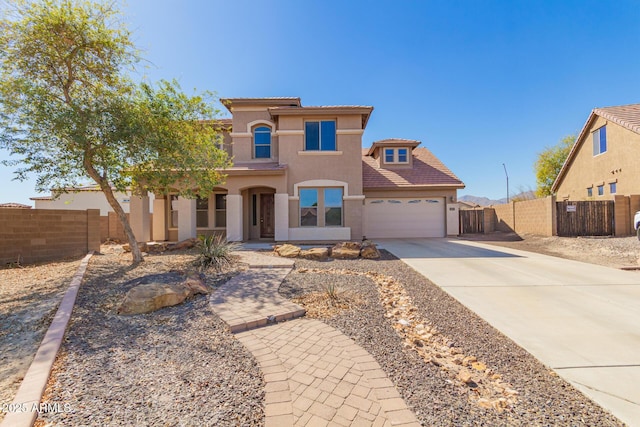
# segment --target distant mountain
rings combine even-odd
[[[473,203],[482,206],[486,206],[502,204],[508,203],[506,198],[496,200],[490,199],[486,197],[481,197],[470,195],[459,196],[457,200],[462,201],[469,203]],[[510,196],[510,201],[517,200],[531,200],[536,198],[534,191],[526,191],[515,195]]]

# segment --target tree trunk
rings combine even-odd
[[[134,264],[139,263],[144,261],[143,257],[135,237],[125,213],[121,206],[115,197],[110,184],[107,180],[102,178],[92,166],[85,163],[85,168],[90,177],[99,185],[108,202],[118,217],[122,225],[130,246]]]

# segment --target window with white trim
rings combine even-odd
[[[299,190],[300,210],[300,227],[339,227],[343,226],[343,188],[303,188]]]
[[[254,154],[254,158],[271,158],[271,140],[272,142],[271,129],[265,126],[261,126],[257,127],[253,130]]]
[[[616,194],[617,190],[617,184],[616,182],[612,182],[608,184],[610,185],[609,186],[610,194]]]
[[[606,125],[596,130],[592,133],[593,149],[593,155],[595,156],[603,153],[607,151]]]
[[[604,195],[604,185],[598,185],[597,188],[597,192],[598,196],[600,196]]]
[[[336,122],[332,120],[328,121],[305,121],[305,151],[336,151]]]
[[[409,148],[384,148],[384,163],[389,164],[409,164]]]

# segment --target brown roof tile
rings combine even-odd
[[[425,148],[415,148],[412,153],[413,155],[413,168],[398,168],[388,169],[379,167],[377,160],[372,157],[367,155],[368,149],[363,149],[363,186],[365,189],[378,188],[405,188],[433,186],[447,186],[460,188],[464,188],[462,181],[452,172],[429,150]]]
[[[618,124],[632,131],[640,134],[640,104],[628,104],[630,105],[615,106],[611,107],[597,108],[593,110],[594,113]]]

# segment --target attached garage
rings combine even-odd
[[[445,198],[365,198],[364,221],[364,235],[368,238],[400,238],[423,237],[446,237],[446,207]]]

